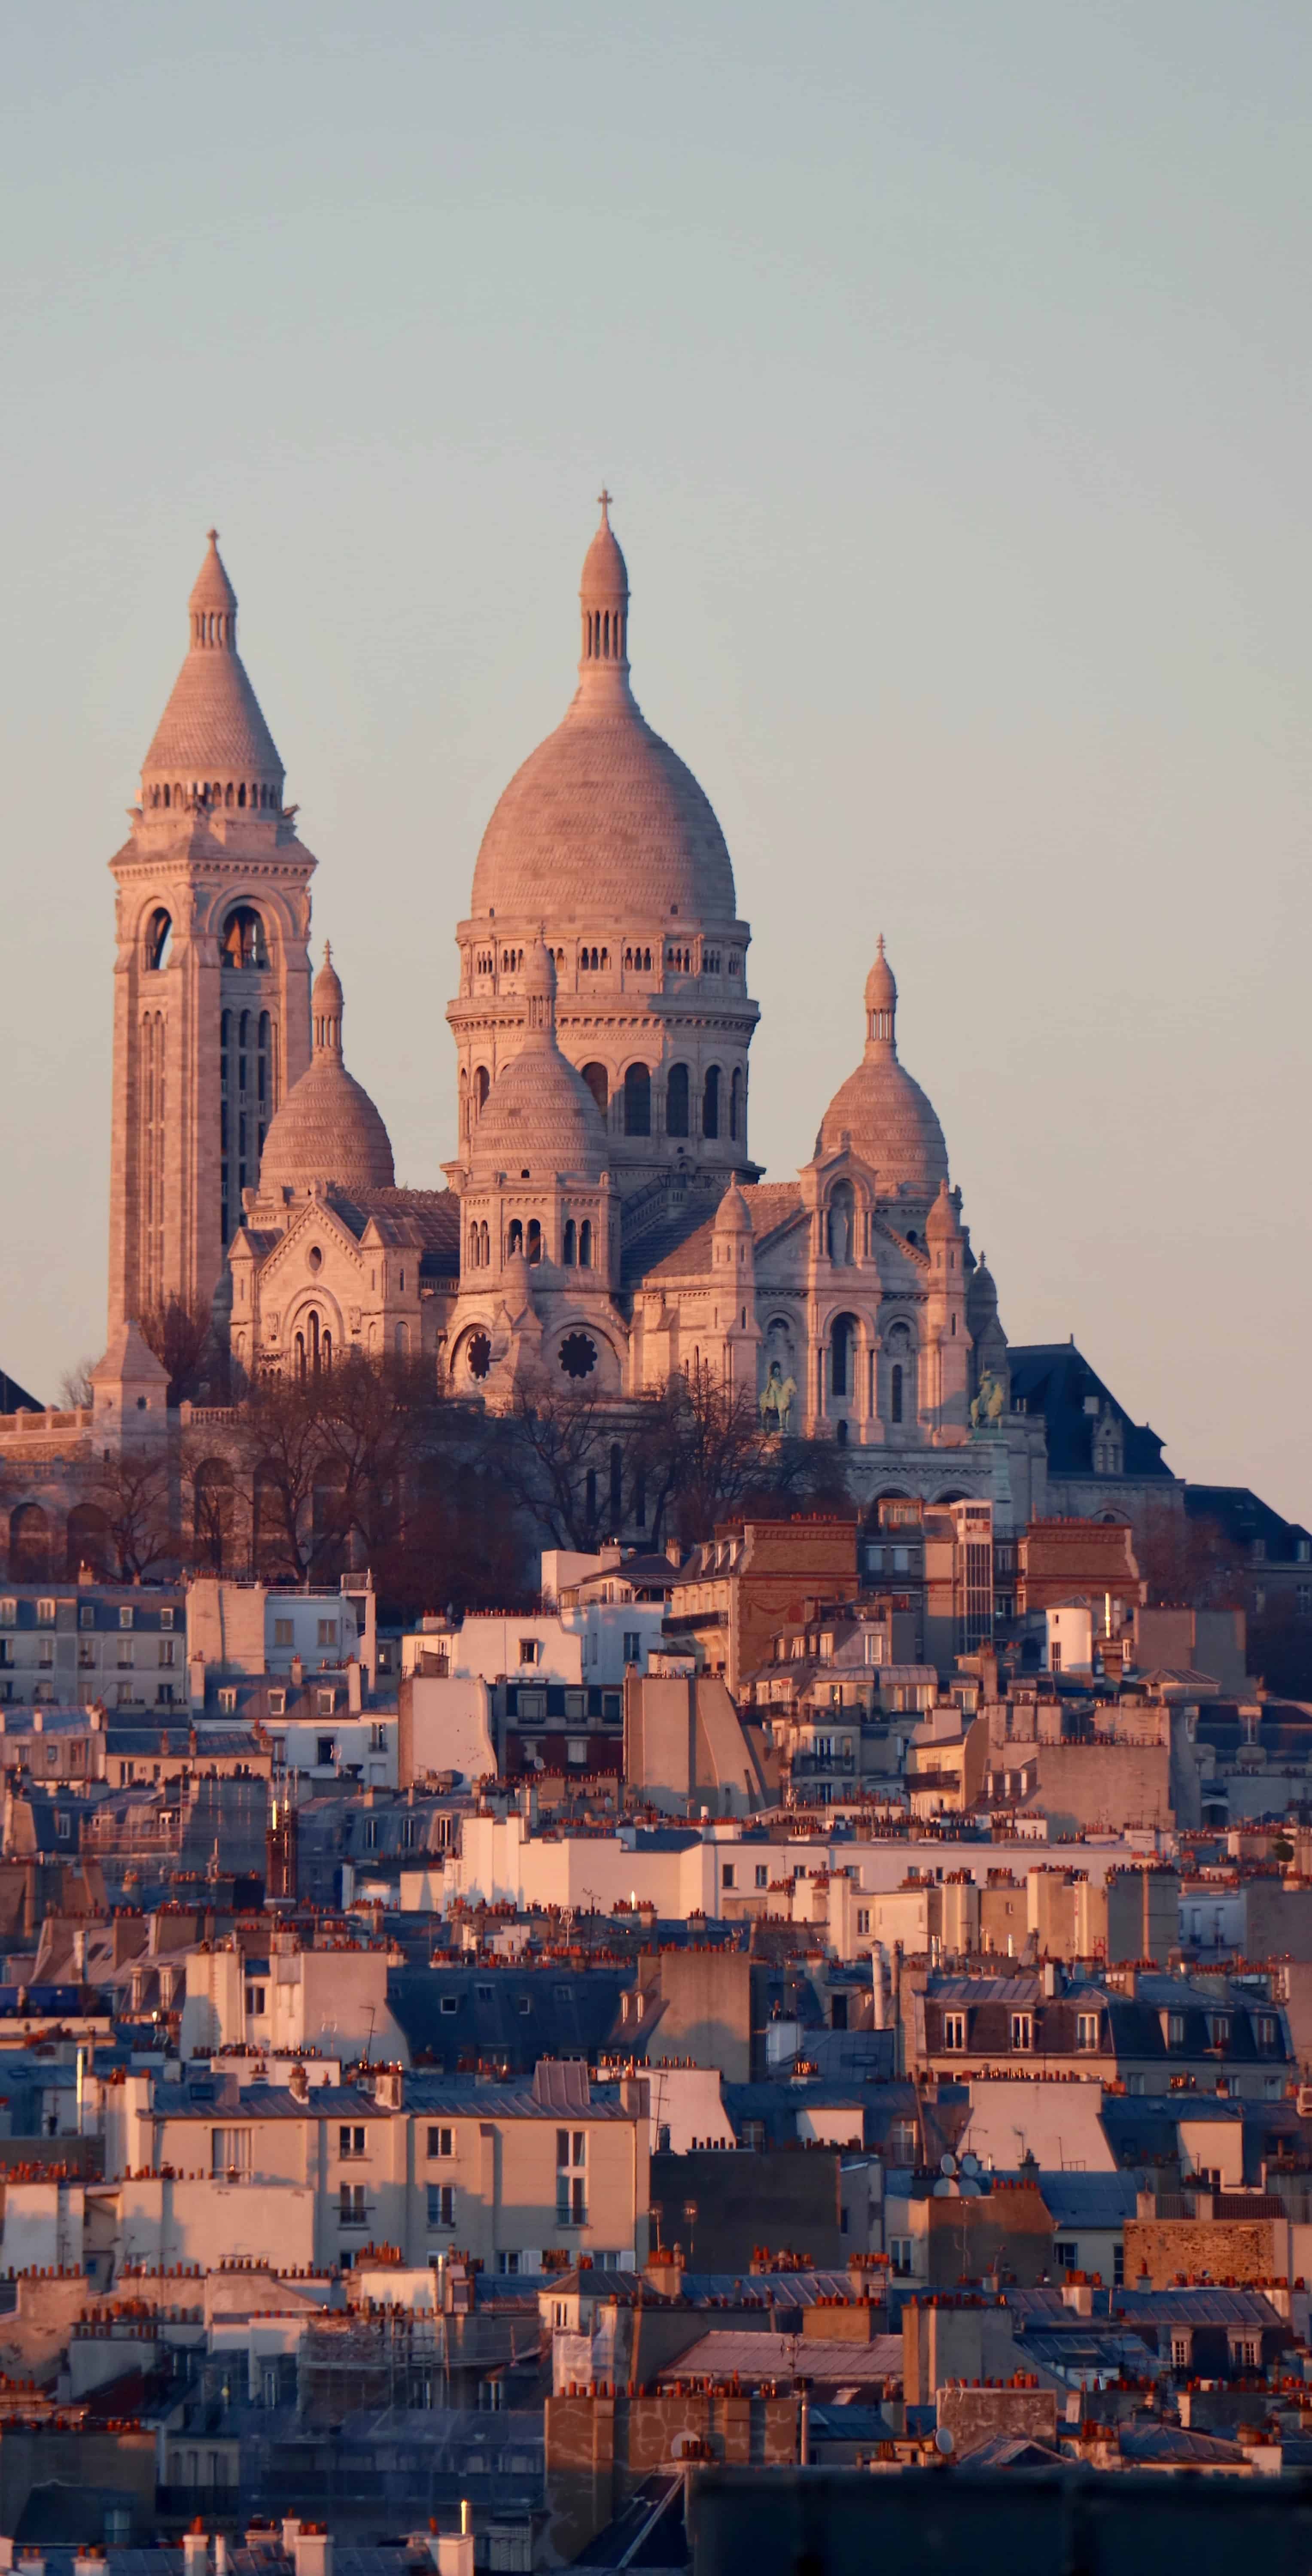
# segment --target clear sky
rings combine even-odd
[[[1182,1474],[1250,1483],[1286,1512],[1312,1513],[1309,1461],[1309,277],[1312,14],[1303,0],[870,0],[854,5],[474,5],[13,1],[0,12],[0,270],[3,280],[4,1123],[0,1367],[50,1397],[64,1365],[103,1346],[114,852],[143,754],[186,646],[185,600],[213,519],[241,600],[241,645],[316,855],[315,937],[331,936],[347,989],[346,1055],[389,1121],[401,1180],[432,1185],[454,1144],[453,1052],[443,1016],[479,833],[503,783],[567,705],[577,649],[576,578],[605,476],[630,568],[636,694],[708,788],[729,837],[763,1016],[753,1052],[752,1147],[777,1179],[809,1156],[822,1109],[861,1051],[861,985],[881,927],[900,982],[902,1055],[934,1098],[1011,1339],[1075,1338]]]

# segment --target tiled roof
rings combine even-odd
[[[650,1237],[636,1247],[639,1276],[647,1283],[711,1274],[714,1216],[702,1220],[683,1242],[653,1263],[650,1259]],[[801,1192],[797,1184],[760,1184],[743,1185],[741,1193],[752,1216],[756,1259],[760,1258],[762,1248],[786,1223],[802,1214]]]

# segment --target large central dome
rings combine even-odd
[[[487,826],[476,863],[471,914],[506,924],[525,917],[555,926],[600,915],[632,920],[731,923],[737,909],[729,850],[709,800],[688,768],[646,722],[630,690],[627,651],[628,584],[626,566],[603,504],[603,519],[585,558],[581,588],[583,643],[579,689],[562,723],[526,760],[507,786]]]

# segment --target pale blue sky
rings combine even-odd
[[[1312,1512],[1308,1433],[1309,195],[1312,16],[1304,5],[1091,5],[608,6],[28,5],[1,10],[0,214],[6,469],[2,488],[7,1098],[0,1364],[42,1394],[103,1337],[112,885],[104,870],[185,643],[185,599],[214,519],[241,599],[242,644],[317,857],[316,936],[331,935],[348,990],[347,1055],[388,1119],[403,1180],[431,1184],[452,1147],[451,936],[495,795],[571,694],[578,568],[604,475],[630,565],[635,689],[717,804],[754,934],[753,1149],[778,1179],[808,1156],[823,1106],[860,1051],[862,981],[881,926],[902,987],[902,1054],[934,1098],[1012,1339],[1075,1337],[1183,1473],[1251,1483],[1288,1512]]]

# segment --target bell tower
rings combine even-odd
[[[295,807],[283,806],[284,769],[236,647],[237,601],[213,532],[189,604],[189,649],[144,763],[128,839],[109,864],[117,882],[108,1331],[178,1304],[190,1312],[209,1307],[242,1211],[242,1190],[256,1185],[265,1131],[283,1097],[310,1061],[309,880],[316,862],[295,835]]]

